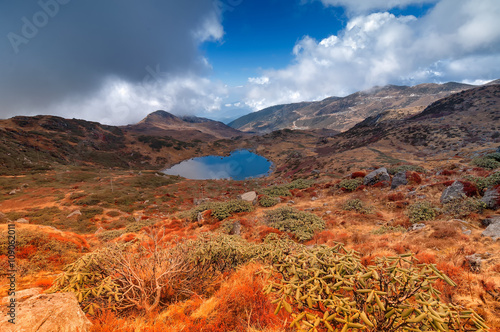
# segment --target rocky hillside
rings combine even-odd
[[[368,117],[377,115],[383,112],[391,111],[395,117],[403,118],[418,113],[431,103],[447,96],[474,87],[469,85],[450,82],[445,84],[422,84],[410,87],[390,85],[382,87],[375,87],[369,90],[358,92],[342,98],[332,97],[321,101],[275,106],[247,115],[230,123],[231,127],[250,132],[265,133],[284,128],[297,129],[309,129],[326,128],[344,132]]]
[[[150,114],[139,123],[122,127],[128,131],[137,134],[155,136],[169,136],[179,140],[187,141],[200,140],[205,141],[219,139],[230,138],[243,135],[240,131],[230,127],[218,121],[214,121],[209,119],[192,116],[178,117],[170,113],[163,111],[157,111]]]
[[[200,155],[214,153],[228,153],[224,144],[216,143],[217,138],[235,135],[239,132],[218,122],[197,118],[180,119],[165,112],[155,112],[135,126],[120,127],[103,125],[96,122],[74,119],[66,119],[55,116],[19,116],[0,121],[0,173],[7,174],[25,171],[43,171],[58,165],[105,167],[132,168],[161,168]]]

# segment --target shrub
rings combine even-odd
[[[341,181],[338,185],[339,188],[345,191],[349,191],[351,192],[355,190],[364,183],[362,178],[357,178],[355,179],[345,179]]]
[[[288,184],[283,185],[283,187],[285,187],[290,190],[297,189],[305,189],[311,187],[315,181],[303,179],[297,179]]]
[[[398,232],[406,232],[406,228],[402,226],[398,225],[399,226],[381,226],[380,228],[376,229],[371,232],[373,234],[381,235],[382,234]]]
[[[472,213],[481,213],[486,208],[486,204],[480,200],[476,198],[468,197],[464,199],[455,199],[443,205],[443,211],[442,209],[443,214],[451,216],[455,218],[463,218],[467,217]]]
[[[196,221],[199,213],[204,211],[211,210],[211,216],[222,220],[229,217],[234,213],[245,212],[250,212],[254,210],[252,203],[240,200],[233,200],[225,202],[208,202],[201,204],[194,208],[188,211],[181,214],[181,217],[186,218],[192,221]]]
[[[314,232],[322,230],[325,228],[325,224],[324,220],[314,214],[297,210],[292,207],[283,207],[271,211],[267,211],[265,214],[266,223],[270,226],[284,232],[289,232],[294,234],[299,241],[305,241],[309,240],[314,236]]]
[[[392,202],[404,200],[405,197],[403,193],[399,192],[395,193],[392,193],[387,196],[388,200]]]
[[[277,198],[270,197],[266,195],[264,195],[260,197],[258,201],[260,206],[265,207],[271,207],[276,205],[279,203],[279,199]]]
[[[500,162],[500,153],[498,152],[494,152],[496,153],[491,153],[485,156],[485,158],[492,159],[496,161]]]
[[[416,223],[422,221],[433,220],[436,216],[436,210],[430,202],[423,201],[425,202],[418,202],[413,204],[409,206],[408,211],[408,215],[412,223]]]
[[[351,177],[352,179],[363,178],[366,176],[366,173],[362,171],[357,171],[359,172],[353,172],[351,175]]]
[[[151,220],[139,220],[141,221],[133,222],[131,223],[126,226],[125,231],[125,232],[129,233],[133,233],[138,232],[145,227],[147,227],[151,226],[155,224],[155,221]]]
[[[278,264],[274,264],[269,274],[271,279],[265,291],[276,296],[276,313],[283,309],[291,315],[291,326],[302,332],[305,325],[311,330],[345,331],[352,330],[395,332],[404,330],[413,331],[446,331],[472,331],[478,329],[488,329],[481,317],[472,310],[464,310],[463,307],[443,302],[433,287],[437,280],[442,280],[453,287],[457,285],[433,264],[419,264],[410,253],[393,257],[376,258],[375,265],[363,266],[356,252],[344,250],[340,245],[333,248],[323,246],[313,249],[292,254]]]
[[[98,234],[97,235],[98,239],[105,243],[110,241],[121,236],[121,235],[125,234],[125,230],[107,230],[109,231],[104,231]]]
[[[266,188],[265,188],[262,190],[263,194],[273,197],[278,197],[291,196],[291,193],[289,189],[284,186],[272,186],[274,187]]]
[[[414,172],[425,173],[425,169],[423,167],[415,165],[399,165],[401,166],[392,167],[388,168],[388,173],[392,175],[394,175],[401,172],[405,172],[410,171]]]
[[[344,203],[342,208],[347,211],[355,211],[362,214],[367,214],[372,212],[374,208],[370,207],[367,207],[364,202],[359,199],[352,199],[348,200]]]
[[[472,160],[472,164],[479,167],[492,170],[500,167],[500,162],[494,159],[486,157],[479,157]]]

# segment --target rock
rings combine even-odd
[[[464,235],[471,235],[472,231],[470,230],[466,230],[462,232]]]
[[[228,233],[231,235],[240,235],[241,233],[241,224],[239,220],[233,223],[231,231]]]
[[[19,303],[24,301],[34,296],[41,294],[44,290],[41,288],[32,288],[30,289],[23,290],[19,291],[16,291],[15,296],[16,294],[16,302]],[[8,296],[3,298],[2,299],[0,303],[2,305],[8,304],[10,300],[10,296],[9,298]]]
[[[408,231],[418,231],[424,228],[425,228],[426,225],[422,223],[417,223],[415,224],[414,224],[408,228]]]
[[[19,189],[15,189],[11,191],[10,190],[9,195],[14,195],[18,192],[22,190]]]
[[[318,197],[313,197],[312,196],[311,201],[315,201],[318,200]]]
[[[469,256],[465,256],[466,261],[469,267],[472,272],[480,272],[482,260],[481,255],[476,253],[476,254],[471,255]]]
[[[28,220],[24,218],[19,218],[21,219],[18,219],[15,221],[16,223],[29,224],[29,221]]]
[[[490,237],[495,241],[500,238],[500,222],[496,222],[492,224],[491,224],[482,232],[481,236],[488,237]]]
[[[193,203],[197,206],[210,201],[210,198],[200,198],[202,199],[195,198],[194,200],[193,198]]]
[[[446,204],[455,199],[461,198],[465,196],[464,187],[464,186],[461,182],[457,181],[456,180],[453,184],[445,189],[442,194],[440,200],[442,204]]]
[[[324,213],[328,215],[332,213],[333,212],[329,210]]]
[[[24,331],[51,332],[88,332],[92,325],[81,309],[74,293],[56,293],[54,294],[43,294],[34,296],[21,303],[17,303],[16,324],[14,325],[7,321],[12,317],[3,314],[0,320],[0,330],[5,332]]]
[[[256,203],[257,199],[257,194],[255,191],[252,191],[245,193],[239,196],[239,200],[240,199],[244,201],[250,202],[254,204]]]
[[[493,217],[486,218],[482,220],[481,219],[481,224],[485,227],[487,227],[492,224],[500,222],[500,216],[491,216]]]
[[[490,189],[485,192],[484,197],[480,200],[483,202],[487,205],[487,208],[495,210],[499,208],[500,208],[500,188],[499,186],[495,186],[495,187]]]
[[[395,189],[400,186],[403,185],[407,185],[408,183],[407,179],[406,178],[406,172],[399,172],[394,176],[392,180],[391,189]]]
[[[295,204],[295,201],[293,200],[289,200],[288,203],[291,204]]]
[[[363,183],[365,185],[373,185],[379,182],[384,182],[382,181],[390,182],[390,176],[387,171],[386,167],[382,167],[372,172],[365,176]]]
[[[74,211],[67,216],[67,218],[70,218],[74,216],[78,216],[82,215],[82,214],[80,210],[76,210]]]

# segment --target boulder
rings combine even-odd
[[[500,222],[496,222],[496,223],[491,224],[483,231],[481,235],[485,237],[490,237],[495,241],[500,238]]]
[[[392,180],[391,189],[395,189],[400,186],[403,185],[407,185],[408,183],[407,179],[406,178],[406,172],[399,172],[394,176]]]
[[[418,231],[424,228],[425,228],[426,225],[423,223],[417,223],[415,224],[414,224],[408,228],[408,231]]]
[[[446,188],[443,192],[440,199],[441,203],[444,204],[451,202],[453,200],[465,197],[464,186],[460,181],[455,181],[452,185]]]
[[[232,228],[229,233],[231,235],[240,235],[241,233],[241,224],[239,220],[233,223]]]
[[[34,296],[23,302],[17,303],[15,322],[15,326],[7,320],[12,318],[4,313],[0,319],[0,331],[11,332],[37,331],[38,332],[88,332],[92,324],[87,318],[79,305],[76,297],[74,293],[57,293],[53,294],[43,294]]]
[[[28,220],[24,218],[19,218],[21,219],[18,219],[15,221],[16,223],[29,224],[29,221]]]
[[[500,208],[500,186],[496,186],[486,191],[483,198],[480,200],[483,202],[487,205],[487,208],[495,210],[499,208]]]
[[[20,303],[34,296],[41,294],[44,290],[41,288],[32,288],[23,290],[19,291],[16,291],[15,295],[16,297],[16,302]],[[3,298],[2,299],[0,303],[2,305],[8,304],[10,300],[10,296],[9,298],[8,296]]]
[[[496,215],[497,216],[492,216],[481,220],[481,224],[485,227],[487,227],[492,224],[500,222],[500,216]]]
[[[380,182],[390,182],[391,179],[386,168],[382,167],[372,172],[365,176],[363,183],[365,186],[368,185],[373,185]]]
[[[476,253],[476,254],[471,255],[469,256],[465,256],[465,259],[467,264],[472,272],[480,272],[481,268],[482,259],[481,255]]]
[[[255,191],[251,191],[246,193],[245,193],[239,196],[240,199],[244,201],[250,202],[254,204],[256,203],[257,199],[257,194]]]

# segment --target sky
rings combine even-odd
[[[343,96],[378,85],[458,82],[480,84],[500,78],[500,1],[496,0],[144,0],[30,0],[22,1],[0,0],[0,119],[20,115],[48,114],[118,125],[134,124],[155,110],[164,110],[177,115],[196,115],[226,122],[245,114],[278,104],[318,100],[331,96]]]

